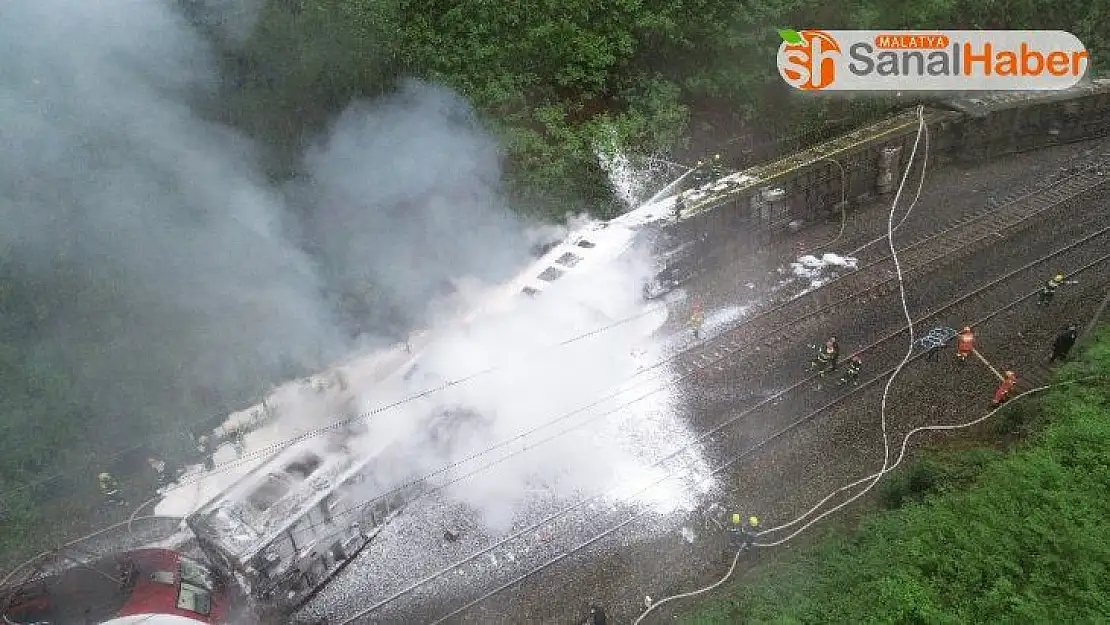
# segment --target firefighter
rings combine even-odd
[[[1063,284],[1079,284],[1074,280],[1068,281],[1063,274],[1057,274],[1046,282],[1038,296],[1038,305],[1048,305],[1052,300],[1058,287]]]
[[[960,362],[966,362],[968,355],[973,351],[975,344],[975,338],[970,327],[964,327],[957,336],[957,357]]]
[[[1078,331],[1076,325],[1071,325],[1056,336],[1053,346],[1053,350],[1050,362],[1058,360],[1064,360],[1074,344],[1076,340]]]
[[[695,300],[692,306],[692,310],[689,322],[692,329],[695,340],[700,339],[700,332],[704,321],[704,317],[700,300]]]
[[[128,503],[122,496],[120,492],[118,483],[112,475],[106,472],[103,472],[98,475],[99,488],[107,503],[114,505],[124,506]]]
[[[819,373],[819,375],[824,376],[828,366],[829,356],[826,350],[826,346],[819,347],[812,344],[808,346],[815,352],[815,356],[810,362],[809,369],[812,370],[816,369]]]
[[[744,525],[742,521],[742,515],[738,513],[733,513],[730,517],[727,531],[729,535],[729,539],[730,545],[736,548],[742,547],[744,543]]]
[[[861,370],[862,364],[860,357],[855,353],[848,362],[846,370],[839,382],[840,385],[849,384],[856,385]]]
[[[727,530],[730,536],[730,542],[734,548],[745,549],[751,546],[755,540],[759,525],[759,519],[755,516],[749,516],[745,522],[740,513],[733,513],[730,518],[729,526]]]
[[[720,179],[724,174],[724,167],[720,153],[714,155],[712,162],[711,171],[712,178],[715,180]]]
[[[199,436],[197,448],[202,455],[204,467],[208,470],[214,470],[214,460],[213,455],[215,450],[214,445],[210,437],[206,435]]]
[[[817,368],[819,376],[824,377],[827,372],[835,369],[839,353],[839,349],[836,337],[831,337],[823,346],[819,347],[813,345],[809,346],[816,351],[816,356],[810,365],[811,370]]]
[[[991,407],[997,407],[1006,401],[1010,392],[1016,383],[1016,374],[1012,371],[1005,371],[1005,377],[997,388],[993,396]]]
[[[826,343],[826,351],[829,355],[830,369],[836,371],[839,357],[839,346],[837,338],[832,335]]]
[[[699,159],[695,165],[693,173],[693,178],[696,184],[699,184],[705,181],[706,175],[706,165],[704,160]]]
[[[681,191],[676,197],[673,208],[674,212],[674,218],[679,219],[686,208],[685,193]]]
[[[242,457],[246,452],[245,434],[243,425],[240,425],[233,428],[229,433],[229,437],[231,441],[237,457]]]
[[[166,468],[166,463],[163,461],[154,457],[149,457],[147,460],[149,465],[155,474],[157,482],[157,488],[160,489],[169,485],[169,479]]]

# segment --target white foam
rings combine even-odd
[[[857,268],[858,260],[852,257],[841,256],[833,253],[826,253],[821,258],[811,255],[800,256],[797,261],[790,264],[791,273],[797,278],[810,281],[807,290],[818,288],[833,279],[837,274],[837,269],[846,269],[853,270]]]

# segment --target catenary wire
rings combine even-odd
[[[512,540],[519,538],[602,497],[598,495],[579,502],[541,520],[483,549],[460,561],[422,579],[364,610],[346,622],[377,609],[407,593],[444,575],[452,570],[489,552]],[[712,471],[712,475],[720,473],[767,443],[819,413],[824,411],[858,390],[864,388],[890,374],[892,370],[884,373],[786,426]],[[791,387],[768,398],[716,426],[689,443],[653,463],[650,467],[658,467],[691,446],[697,444],[718,431],[800,386],[812,381],[812,377],[801,381]],[[983,287],[923,316],[921,320],[931,317],[981,291],[1001,283],[1017,274],[1030,268],[1040,261],[1035,261],[1002,277]],[[1014,300],[1005,306],[972,323],[976,325],[981,325],[1011,307],[1035,295],[1036,290]],[[634,493],[633,496],[646,492],[675,476],[668,474]],[[903,328],[859,351],[862,353],[903,332]],[[651,511],[646,511],[606,531],[605,536]],[[1083,271],[1110,259],[1108,254],[1088,265]],[[583,548],[603,537],[599,535],[575,549]],[[568,555],[564,555],[540,567],[544,568]]]
[[[538,349],[526,355],[513,359],[513,363],[502,363],[447,381],[342,421],[307,432],[292,442],[340,428],[350,423],[362,420],[438,393],[450,388],[507,368],[513,364],[539,357],[549,350],[563,347],[591,337],[599,335],[647,316],[655,314],[667,308],[667,302],[660,302],[635,313]],[[83,466],[89,466],[95,463],[111,463],[130,453],[140,449],[152,447],[155,442],[188,433],[201,424],[210,422],[224,415],[216,414],[199,419],[165,433],[159,434],[106,456],[89,456]],[[0,493],[0,499],[5,499],[14,494],[53,482],[75,472],[78,468],[67,468],[13,487]],[[257,457],[278,451],[286,446],[279,442],[251,453]],[[249,461],[249,457],[237,460]],[[698,344],[687,349],[696,349]],[[823,181],[816,181],[812,184],[817,184]]]
[[[880,476],[886,471],[889,461],[890,449],[887,428],[887,404],[890,388],[912,356],[915,345],[915,332],[914,321],[909,311],[902,268],[894,243],[894,216],[917,152],[918,145],[925,131],[924,107],[920,106],[918,110],[919,123],[918,132],[906,167],[888,214],[887,235],[889,249],[895,266],[903,315],[906,320],[909,336],[907,351],[887,381],[882,396],[880,406],[880,422],[884,448],[884,458]],[[649,614],[659,606],[678,599],[706,592],[724,583],[734,570],[740,554],[745,547],[741,546],[737,551],[731,567],[723,578],[711,585],[691,593],[685,593],[666,598],[652,605],[633,622],[637,625]],[[923,183],[928,155],[927,149],[922,155],[922,172],[921,179]],[[908,216],[919,196],[919,193],[907,209],[906,216]]]

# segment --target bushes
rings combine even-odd
[[[1026,448],[1005,457],[993,452],[956,453],[924,458],[892,478],[882,491],[883,504],[898,510],[872,513],[854,535],[837,532],[768,569],[762,578],[734,587],[729,598],[707,606],[686,622],[696,623],[901,622],[956,623],[981,622],[1096,622],[1110,612],[1110,481],[1110,409],[1110,388],[1104,379],[1059,388],[1040,400],[1041,410],[1014,411],[1048,421]],[[1062,371],[1060,377],[1098,374],[1110,376],[1110,332],[1108,328],[1082,361]]]
[[[223,40],[228,80],[227,117],[293,159],[302,140],[356,97],[373,97],[389,90],[399,76],[415,76],[448,85],[468,97],[507,146],[509,183],[521,195],[548,195],[553,218],[564,215],[567,201],[582,201],[592,208],[607,209],[608,183],[596,160],[596,145],[616,129],[619,147],[642,154],[681,148],[691,119],[709,127],[698,133],[713,144],[694,148],[721,150],[742,132],[753,132],[757,142],[819,130],[871,103],[800,97],[780,81],[774,63],[778,27],[1069,28],[1087,44],[1097,64],[1108,42],[1101,26],[1110,16],[1104,3],[1034,0],[1017,5],[960,0],[909,4],[872,0],[849,4],[799,0],[761,0],[741,4],[698,0],[625,0],[604,4],[576,0],[533,2],[466,0],[446,4],[399,0],[269,0],[252,35],[243,42]]]
[[[887,476],[880,485],[880,501],[885,508],[894,509],[911,502],[921,503],[930,494],[947,492],[968,486],[980,475],[984,468],[1000,456],[998,452],[986,448],[969,451],[940,453],[915,460],[906,467],[900,469]]]

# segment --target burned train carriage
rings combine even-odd
[[[346,563],[355,556],[406,503],[418,494],[419,485],[411,485],[389,492],[404,480],[382,480],[379,469],[397,465],[390,460],[389,450],[359,458],[337,434],[328,440],[310,439],[289,447],[247,475],[186,519],[215,570],[236,581],[249,596],[279,610],[295,610]]]

